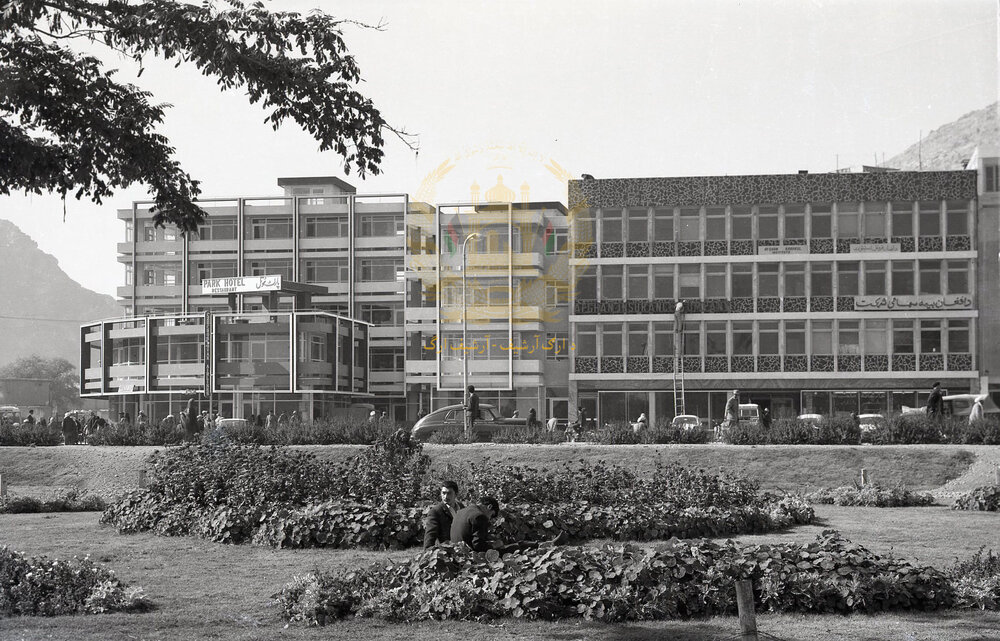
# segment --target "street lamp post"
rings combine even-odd
[[[467,314],[467,247],[470,240],[479,236],[478,233],[470,233],[464,240],[462,246],[462,276],[463,310],[462,314],[463,324],[463,385],[462,385],[464,404],[467,408],[469,402],[468,389],[468,362],[467,333],[468,329]],[[469,413],[466,412],[465,428],[467,433],[470,429],[469,418]]]

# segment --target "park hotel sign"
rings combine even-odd
[[[201,279],[202,295],[228,294],[235,293],[256,293],[280,291],[282,286],[282,275],[271,275],[216,278]]]

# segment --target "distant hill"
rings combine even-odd
[[[885,161],[884,166],[904,170],[950,170],[965,169],[964,161],[970,158],[973,151],[978,145],[987,144],[996,145],[1000,140],[1000,116],[998,110],[1000,103],[995,103],[982,109],[967,114],[926,134],[921,142],[913,145],[901,153]]]
[[[33,354],[48,358],[61,356],[73,363],[79,363],[79,326],[87,321],[122,315],[113,297],[91,291],[74,281],[59,268],[56,258],[40,250],[35,242],[10,221],[0,219],[0,367],[21,357]]]

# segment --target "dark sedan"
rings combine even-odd
[[[447,406],[430,413],[417,421],[412,430],[411,434],[414,439],[425,441],[439,430],[464,430],[465,412],[461,404]],[[494,405],[480,404],[480,417],[476,420],[474,440],[489,440],[505,426],[525,426],[528,421],[524,418],[509,418],[500,416]]]

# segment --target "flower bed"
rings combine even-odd
[[[117,579],[111,571],[93,564],[89,559],[74,558],[68,561],[55,560],[44,557],[29,558],[4,546],[0,548],[0,616],[51,616],[86,613],[91,614],[118,611],[145,610],[150,605],[140,587],[131,587]]]
[[[806,496],[806,500],[816,504],[832,504],[840,506],[885,507],[913,507],[928,506],[934,504],[934,498],[931,494],[913,492],[900,485],[888,488],[875,484],[871,484],[861,487],[854,486],[822,489]]]
[[[985,511],[1000,511],[1000,486],[994,485],[977,488],[957,498],[952,508],[958,510]]]
[[[955,598],[947,577],[936,569],[915,567],[897,559],[884,559],[828,530],[812,544],[745,545],[731,541],[720,544],[708,540],[670,541],[657,552],[622,544],[602,548],[564,547],[530,550],[490,562],[485,554],[471,552],[465,545],[436,547],[400,565],[376,564],[364,570],[298,577],[278,595],[285,619],[316,625],[351,616],[370,616],[399,621],[434,619],[488,619],[507,616],[532,619],[586,618],[609,622],[682,618],[735,613],[734,581],[745,579],[753,581],[756,602],[761,610],[779,612],[875,612],[897,609],[932,609],[951,606]]]
[[[11,495],[0,497],[0,513],[6,513],[10,514],[19,513],[97,511],[103,511],[107,506],[104,500],[100,497],[76,490],[71,491],[52,497],[40,499],[35,497],[17,496]]]

